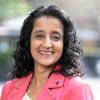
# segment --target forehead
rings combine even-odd
[[[39,27],[44,25],[45,26],[49,27],[50,26],[54,27],[63,28],[63,25],[61,21],[57,18],[53,16],[42,16],[38,18],[37,18],[34,23],[33,27]]]

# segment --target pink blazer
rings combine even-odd
[[[94,100],[93,97],[93,95],[91,91],[90,87],[85,81],[78,77],[71,78],[65,77],[59,74],[52,74],[45,85],[37,98],[37,100]],[[6,82],[3,87],[2,91],[1,98],[0,100],[22,100],[23,95],[24,96],[28,86],[31,78],[32,76],[32,74],[29,74],[28,76],[18,79],[16,79]]]

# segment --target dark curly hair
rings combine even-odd
[[[30,13],[29,13],[28,17],[24,20],[21,30],[20,38],[17,44],[16,50],[13,53],[13,57],[15,61],[15,63],[12,69],[12,74],[11,72],[12,78],[20,78],[27,75],[33,71],[34,60],[31,55],[30,50],[30,39],[32,30],[34,26],[34,23],[36,19],[42,16],[53,16],[57,18],[63,23],[64,29],[64,34],[63,45],[64,43],[63,53],[60,59],[60,60],[56,63],[61,65],[61,68],[58,70],[54,70],[50,73],[54,73],[58,72],[67,77],[81,76],[82,75],[81,68],[82,65],[80,59],[80,55],[82,54],[82,50],[80,46],[80,44],[76,35],[76,31],[71,20],[70,20],[68,16],[64,11],[57,7],[53,5],[51,5],[47,7],[41,6],[37,8]]]

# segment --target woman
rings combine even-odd
[[[25,20],[22,27],[21,32],[20,38],[18,42],[17,47],[13,55],[13,56],[15,60],[15,66],[13,67],[12,74],[12,80],[9,81],[5,83],[2,91],[1,100],[93,100],[93,96],[89,85],[84,81],[80,78],[82,76],[80,59],[80,55],[82,51],[79,44],[74,27],[71,21],[65,12],[56,7],[56,6],[51,5],[47,7],[41,6],[32,11]]]

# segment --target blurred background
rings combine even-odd
[[[41,5],[46,5],[53,4],[63,9],[67,12],[69,16],[72,20],[74,24],[77,31],[77,34],[82,43],[81,44],[84,52],[83,55],[84,55],[83,58],[82,57],[85,67],[85,72],[84,77],[91,86],[93,90],[95,96],[95,100],[99,100],[100,87],[99,83],[100,85],[100,0],[0,0],[0,91],[2,87],[4,82],[8,80],[9,80],[9,73],[10,69],[14,62],[12,58],[11,59],[11,54],[13,51],[16,45],[16,43],[18,40],[22,23],[25,18],[31,10]]]

